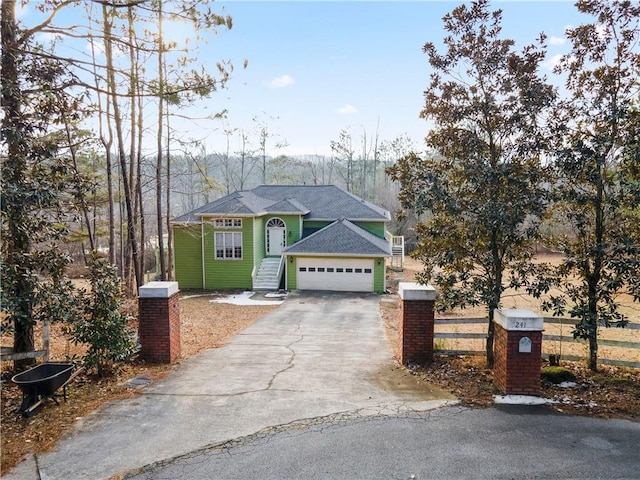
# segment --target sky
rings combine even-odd
[[[354,139],[359,138],[365,130],[369,139],[378,131],[381,139],[390,140],[405,133],[421,147],[430,124],[418,116],[424,105],[423,93],[429,82],[429,66],[422,48],[426,42],[440,43],[445,34],[442,25],[442,17],[461,2],[447,1],[374,2],[370,1],[344,2],[340,1],[322,2],[291,1],[285,2],[230,2],[220,2],[235,21],[232,30],[219,35],[212,47],[212,54],[231,58],[238,66],[240,57],[248,59],[248,69],[237,70],[223,98],[212,98],[213,102],[228,108],[228,125],[246,125],[255,116],[267,119],[271,129],[290,145],[278,153],[298,154],[330,154],[330,140],[338,140],[341,129],[349,128]],[[545,73],[549,73],[555,57],[569,50],[564,35],[565,27],[580,21],[572,2],[493,2],[493,7],[503,9],[503,32],[522,46],[534,41],[542,30],[547,34],[551,44]]]
[[[338,139],[342,129],[349,129],[356,144],[364,133],[371,139],[377,132],[380,139],[388,141],[405,134],[421,149],[424,145],[424,138],[431,124],[418,116],[424,105],[423,92],[428,85],[430,69],[422,47],[427,42],[441,43],[443,36],[442,17],[462,2],[456,1],[256,1],[227,0],[213,4],[233,18],[233,29],[219,31],[198,54],[198,60],[214,69],[217,61],[230,60],[234,65],[234,72],[226,87],[182,113],[199,117],[227,110],[225,120],[190,122],[186,120],[175,123],[185,137],[202,139],[209,153],[223,150],[226,144],[225,129],[243,130],[256,144],[258,124],[267,125],[270,137],[267,147],[269,155],[331,155],[330,142]],[[571,1],[528,1],[493,1],[491,9],[503,9],[503,36],[515,39],[517,48],[533,42],[542,31],[549,37],[549,57],[543,72],[549,75],[555,58],[568,51],[569,45],[564,36],[565,28],[589,20],[579,16]],[[238,149],[239,141],[232,137],[231,150]],[[287,147],[276,149],[269,146],[285,142]],[[23,15],[27,24],[29,15],[26,10]],[[175,31],[176,38],[186,32]],[[245,58],[249,66],[243,68]]]

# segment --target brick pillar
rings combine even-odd
[[[425,365],[433,361],[434,339],[434,305],[436,297],[436,290],[430,285],[425,286],[416,283],[402,282],[399,285],[400,306],[399,313],[399,325],[400,363],[405,364],[412,363],[420,365]]]
[[[542,344],[543,318],[526,309],[504,309],[495,311],[494,362],[494,385],[505,395],[529,395],[536,396],[540,395],[541,385],[540,377],[542,362],[541,354]]]
[[[177,359],[180,354],[180,326],[178,282],[151,282],[139,288],[139,335],[141,347],[140,357],[151,363],[171,363]]]

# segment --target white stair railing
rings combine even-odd
[[[392,255],[391,260],[391,268],[401,269],[403,268],[405,251],[404,236],[391,236],[390,240],[391,246]]]

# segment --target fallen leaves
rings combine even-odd
[[[602,366],[598,372],[592,372],[583,364],[576,362],[563,362],[563,365],[573,372],[576,377],[575,386],[566,387],[542,381],[541,397],[551,399],[557,402],[548,406],[560,412],[606,418],[625,418],[640,421],[640,371],[620,367]],[[493,405],[493,395],[498,393],[493,384],[493,373],[485,367],[485,358],[480,356],[437,356],[431,365],[414,369],[414,374],[425,381],[431,383],[451,392],[466,406],[485,407]]]

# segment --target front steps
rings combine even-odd
[[[254,280],[253,285],[253,290],[260,291],[273,291],[279,289],[282,274],[284,270],[284,265],[278,276],[278,273],[282,259],[281,257],[265,257],[262,261]]]

